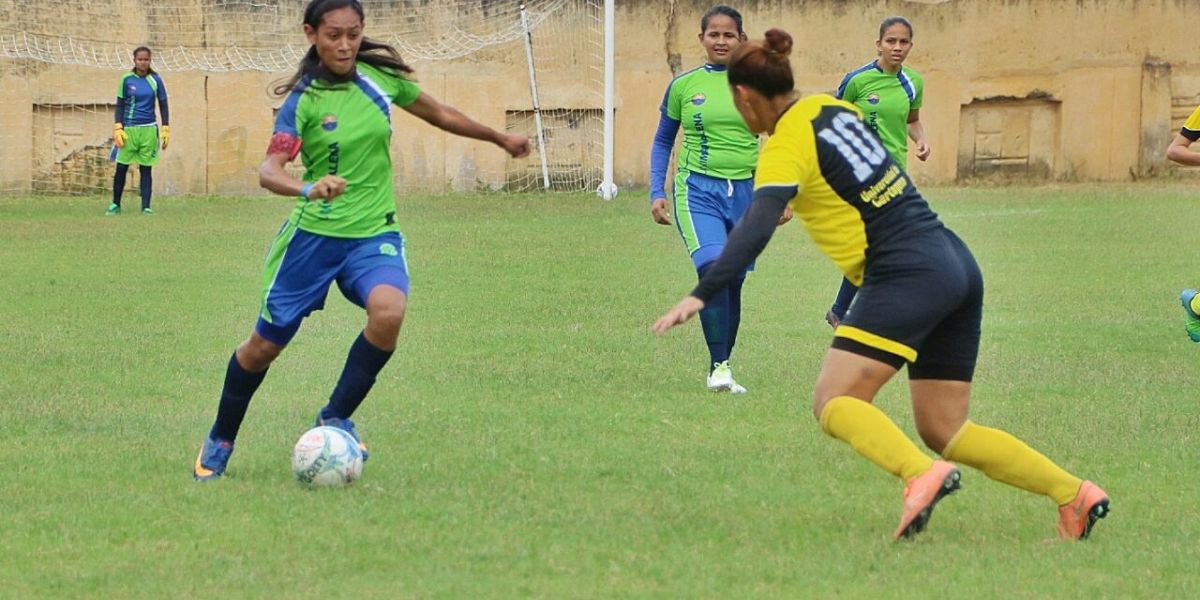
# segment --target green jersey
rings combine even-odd
[[[330,173],[346,179],[345,193],[331,201],[299,200],[289,220],[298,228],[316,234],[342,238],[367,238],[386,231],[398,231],[390,150],[392,105],[404,107],[416,100],[420,93],[418,85],[402,76],[359,62],[353,81],[333,84],[307,77],[299,82],[280,107],[275,126],[275,135],[295,136],[305,170],[304,181],[313,182]]]
[[[750,132],[734,104],[725,66],[707,64],[676,77],[669,86],[660,109],[667,117],[680,123],[684,133],[682,148],[678,155],[678,169],[724,179],[747,179],[753,176],[758,154],[757,137]]]
[[[892,74],[882,70],[875,60],[847,74],[839,86],[836,96],[862,109],[864,122],[878,134],[893,160],[906,170],[908,143],[908,116],[910,111],[921,108],[923,97],[923,81],[919,74],[903,65],[898,73]]]

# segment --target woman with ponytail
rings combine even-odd
[[[1108,514],[1109,498],[1097,485],[1074,476],[1010,434],[968,420],[971,383],[978,353],[983,295],[983,277],[968,247],[939,220],[853,104],[822,94],[795,100],[789,58],[793,38],[784,31],[772,28],[764,41],[743,43],[730,59],[729,76],[735,104],[752,132],[771,135],[759,157],[753,202],[745,217],[732,232],[723,252],[692,292],[652,326],[660,334],[688,320],[762,252],[789,205],[820,248],[860,290],[854,309],[837,329],[817,379],[812,409],[823,430],[905,483],[902,514],[895,538],[907,538],[924,530],[937,501],[959,488],[960,473],[953,460],[982,470],[988,477],[1053,499],[1059,508],[1059,536],[1068,539],[1086,539],[1096,521]],[[945,460],[928,457],[873,401],[877,392],[903,366],[907,366],[916,428],[925,444]]]
[[[315,424],[342,428],[357,440],[366,460],[366,450],[351,418],[394,351],[406,311],[409,283],[404,242],[399,230],[389,149],[394,105],[446,132],[496,144],[512,157],[523,157],[531,151],[528,137],[495,131],[424,93],[410,77],[412,70],[393,47],[363,37],[365,15],[358,0],[311,0],[305,9],[303,30],[311,46],[293,77],[274,91],[287,96],[278,113],[272,138],[260,169],[260,186],[297,202],[269,250],[264,270],[261,308],[254,329],[229,360],[215,422],[203,442],[192,473],[197,480],[214,480],[224,473],[249,402],[272,363],[292,339],[306,315],[321,309],[333,281],[344,297],[367,311],[366,326],[353,342],[340,377],[326,405],[316,413]],[[299,155],[305,168],[304,180],[292,176],[284,166]]]

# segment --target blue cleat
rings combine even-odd
[[[1200,343],[1200,316],[1193,310],[1192,305],[1193,300],[1199,292],[1195,289],[1186,289],[1181,292],[1180,300],[1186,314],[1186,323],[1185,327],[1191,341]]]
[[[195,463],[193,475],[196,481],[207,481],[216,479],[222,476],[225,471],[234,446],[233,442],[222,440],[216,440],[206,437]]]
[[[355,426],[352,420],[348,418],[345,419],[334,417],[323,418],[319,412],[315,421],[315,426],[328,426],[337,428],[347,432],[358,443],[358,447],[361,452],[364,463],[368,457],[368,452],[367,448],[356,431]]]

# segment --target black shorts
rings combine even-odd
[[[863,283],[845,317],[835,332],[833,347],[878,360],[898,368],[908,362],[910,379],[936,379],[970,381],[977,361],[982,317],[983,279],[975,259],[964,243],[951,230],[940,228],[916,234],[891,248],[869,253]]]

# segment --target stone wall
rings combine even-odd
[[[1174,132],[1200,100],[1200,69],[1187,25],[1195,15],[1193,3],[1169,0],[875,0],[768,0],[736,3],[753,38],[775,25],[790,31],[797,41],[792,60],[800,93],[832,92],[845,72],[874,59],[878,21],[898,13],[915,23],[915,45],[907,63],[925,76],[926,88],[922,117],[933,151],[928,163],[910,159],[910,167],[918,181],[942,183],[969,178],[1007,177],[1098,180],[1123,180],[1167,171],[1163,153]],[[44,180],[58,169],[84,181],[62,181],[63,190],[107,178],[105,161],[118,71],[0,59],[0,116],[5,120],[0,148],[0,191],[29,185],[36,170]],[[171,96],[173,141],[156,174],[156,187],[170,194],[257,194],[257,171],[279,101],[267,89],[285,73],[163,72]],[[696,38],[699,18],[711,3],[691,0],[621,0],[617,5],[616,180],[621,187],[646,186],[650,142],[664,90],[674,74],[702,64],[703,53]],[[421,84],[428,93],[497,128],[531,106],[522,50],[489,53],[457,62],[416,63]],[[406,115],[395,118],[397,183],[408,188],[447,191],[475,188],[479,174],[530,168],[489,145],[444,134]],[[567,75],[538,81],[544,90],[581,85]],[[558,105],[547,108],[593,110],[601,107]]]

